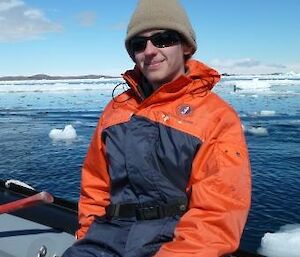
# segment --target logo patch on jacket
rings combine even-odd
[[[177,114],[179,114],[181,116],[187,116],[192,114],[193,109],[190,105],[186,104],[183,104],[177,107]]]

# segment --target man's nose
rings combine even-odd
[[[151,41],[152,40],[148,40],[146,46],[145,51],[144,49],[144,54],[147,55],[152,55],[156,54],[158,49],[157,48]]]

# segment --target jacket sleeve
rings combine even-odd
[[[83,237],[86,233],[89,227],[93,221],[95,216],[101,216],[105,214],[105,208],[109,203],[109,178],[107,170],[107,163],[105,155],[105,146],[101,139],[102,129],[100,120],[94,134],[92,139],[82,168],[81,189],[79,203],[79,223],[80,227],[75,236],[79,239]]]
[[[177,225],[175,231],[174,240],[163,245],[154,257],[217,257],[234,252],[238,247],[243,229],[245,225],[250,206],[251,184],[250,166],[247,149],[241,124],[235,112],[227,110],[220,114],[207,133],[210,135],[203,143],[193,162],[190,183],[188,188],[191,192],[188,212],[183,215]]]

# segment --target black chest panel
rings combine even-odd
[[[111,180],[111,203],[139,203],[141,204],[150,202],[163,203],[179,197],[186,197],[186,188],[190,175],[193,159],[201,145],[201,141],[194,136],[164,125],[139,116],[133,116],[129,122],[115,125],[104,130],[102,137],[106,146],[106,150],[109,166],[109,172]]]

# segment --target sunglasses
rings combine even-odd
[[[167,31],[156,33],[148,37],[141,36],[137,36],[132,38],[129,43],[129,47],[132,52],[141,52],[145,50],[147,45],[148,40],[150,40],[153,45],[158,48],[163,48],[172,46],[177,44],[181,42],[181,40],[179,35],[176,31],[168,30]]]

